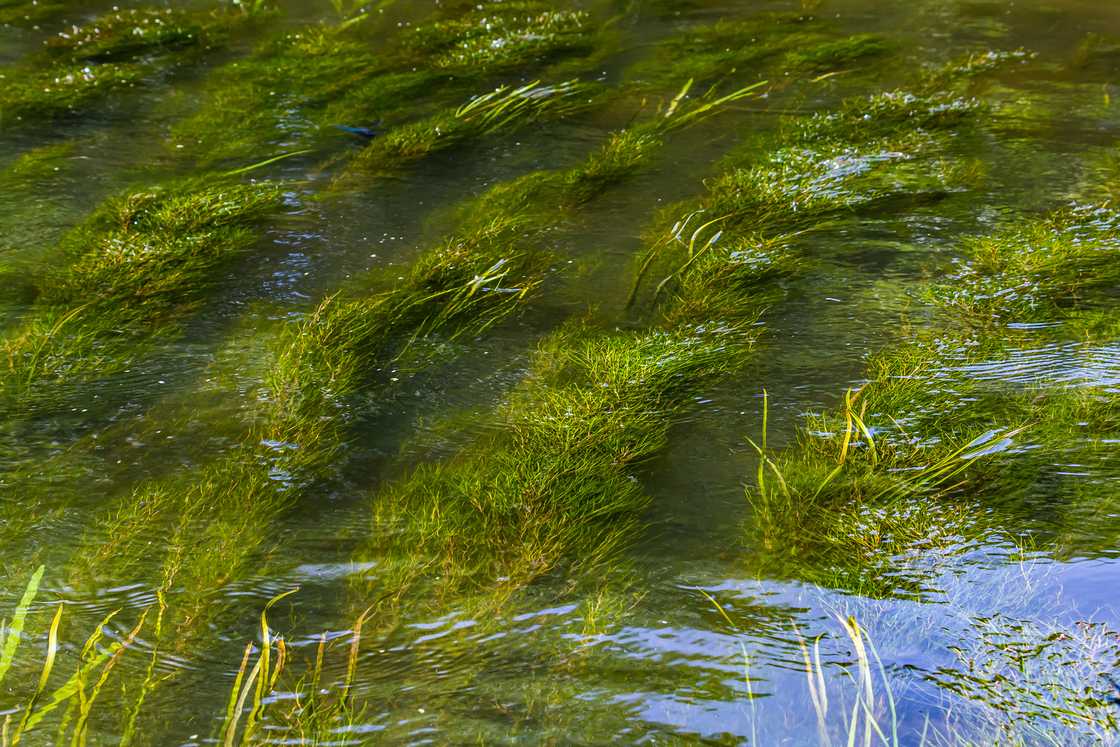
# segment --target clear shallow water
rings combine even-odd
[[[56,687],[79,665],[83,641],[110,612],[100,649],[127,639],[145,609],[149,616],[116,662],[89,718],[89,743],[118,744],[139,701],[135,742],[157,744],[223,742],[245,643],[260,656],[260,612],[271,599],[297,588],[267,612],[271,632],[286,641],[287,665],[266,699],[255,741],[334,743],[812,743],[820,738],[800,641],[820,640],[820,667],[830,694],[825,736],[844,743],[856,688],[855,652],[838,619],[852,615],[875,644],[873,713],[901,742],[1104,743],[1118,738],[1105,673],[1117,663],[1115,440],[1073,436],[1060,448],[1024,436],[1011,451],[1041,454],[993,493],[969,484],[937,504],[922,498],[856,510],[850,534],[867,538],[883,514],[932,516],[927,536],[865,550],[853,567],[813,548],[814,536],[768,536],[743,487],[754,483],[766,390],[769,447],[795,449],[805,414],[838,407],[846,390],[868,379],[868,357],[933,332],[950,337],[929,308],[928,284],[952,274],[963,240],[1074,200],[1098,202],[1115,195],[1120,13],[1101,3],[827,2],[818,3],[578,3],[611,36],[581,49],[469,74],[466,69],[385,109],[387,130],[502,84],[572,76],[624,92],[573,116],[465,141],[385,178],[332,187],[365,143],[328,125],[367,125],[372,119],[329,122],[305,99],[279,105],[263,124],[249,117],[195,138],[179,127],[244,81],[229,73],[271,39],[339,21],[335,9],[301,3],[231,31],[227,40],[201,54],[144,56],[145,81],[67,114],[1,128],[0,324],[10,340],[41,312],[35,290],[49,284],[63,236],[112,194],[307,150],[250,172],[245,179],[286,180],[280,209],[263,224],[250,250],[216,272],[201,304],[122,367],[85,381],[63,375],[35,409],[6,398],[0,437],[0,531],[4,531],[1,617],[10,617],[35,567],[46,568],[0,707],[18,725],[46,654],[50,615],[65,603]],[[439,586],[439,566],[397,597],[391,585],[396,527],[372,522],[372,505],[420,465],[446,463],[509,427],[499,408],[539,374],[533,351],[577,318],[605,331],[643,329],[650,318],[626,303],[638,261],[671,203],[696,199],[716,175],[792,117],[834,110],[843,99],[914,86],[918,73],[969,53],[1023,49],[1036,55],[977,77],[968,94],[992,108],[982,126],[956,128],[927,150],[843,154],[826,160],[809,191],[837,198],[853,190],[856,206],[796,238],[805,268],[773,282],[784,292],[766,304],[754,353],[672,413],[664,444],[629,475],[649,498],[622,548],[592,570],[568,559],[506,594],[501,577],[450,591]],[[809,69],[760,60],[704,81],[726,91],[767,77],[770,91],[667,138],[651,161],[549,228],[541,240],[550,255],[541,291],[519,313],[455,341],[432,335],[433,355],[372,370],[338,417],[346,430],[327,477],[301,484],[279,459],[293,444],[269,441],[263,457],[245,445],[267,413],[270,368],[284,334],[339,289],[358,297],[397,286],[425,251],[457,230],[456,205],[532,171],[575,167],[617,130],[672,99],[685,78],[651,84],[639,67],[682,36],[714,23],[762,18],[791,11],[827,40],[868,32],[886,41],[884,54]],[[930,386],[959,388],[962,413],[982,399],[1001,428],[999,399],[1021,391],[1091,390],[1109,410],[1117,375],[1109,292],[1091,308],[1103,317],[1089,339],[1069,320],[967,330],[968,347],[951,340],[930,373]],[[235,479],[208,470],[245,455],[288,495],[283,510],[261,515],[251,501],[196,515],[207,485]],[[5,78],[37,64],[43,41],[99,14],[86,5],[0,28]],[[440,3],[384,3],[353,33],[371,55],[411,29],[464,11]],[[345,691],[351,710],[313,735],[292,727],[315,694],[334,704]],[[31,175],[14,168],[19,156],[59,142],[68,146]],[[255,147],[207,164],[217,145],[244,135],[261,138]],[[63,709],[58,707],[24,743],[52,743]],[[1059,710],[1088,691],[1098,698],[1064,721]],[[317,686],[308,686],[320,640],[328,641]],[[866,174],[874,181],[857,193],[846,180]],[[186,496],[161,513],[158,495]],[[368,607],[359,644],[353,648],[355,622]],[[167,622],[158,635],[152,624],[163,603]]]

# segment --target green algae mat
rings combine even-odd
[[[1120,6],[1079,0],[682,0],[232,0],[158,4],[0,0],[0,745],[729,744],[766,745],[1120,745]]]

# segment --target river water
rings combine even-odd
[[[0,609],[13,666],[0,659],[0,719],[27,744],[385,743],[672,744],[1120,744],[1111,672],[1120,677],[1120,499],[1116,263],[1120,231],[1069,240],[1099,254],[1045,255],[1009,293],[1035,295],[1023,317],[945,313],[938,296],[960,287],[975,245],[1072,205],[1103,207],[1120,197],[1120,5],[1086,0],[942,0],[450,2],[407,0],[342,5],[294,0],[269,7],[0,1],[0,145]],[[873,438],[852,426],[859,455],[902,434],[923,448],[996,431],[991,454],[960,456],[960,477],[884,500],[854,486],[820,507],[819,491],[795,492],[792,510],[759,499],[760,448],[793,475],[843,421],[845,394],[881,376],[874,362],[919,347],[907,401],[862,412]],[[334,302],[395,297],[434,250],[467,246],[472,213],[493,222],[521,211],[528,216],[455,298],[517,297],[489,322],[442,309],[448,291],[431,279],[381,338],[351,327],[287,347]],[[737,229],[748,243],[774,232],[797,261],[709,310],[716,287],[651,268],[669,291],[630,294],[651,246],[711,257]],[[599,342],[672,331],[687,315],[689,325],[737,327],[715,375],[683,373],[685,391],[635,378],[616,386]],[[759,84],[678,127],[653,127],[648,153],[574,200],[565,187],[502,203],[500,190],[535,172],[569,174],[613,136]],[[449,143],[379,162],[368,154],[411,125],[450,129],[473,96],[540,84],[512,101],[568,100],[573,106],[462,128]],[[790,133],[889,91],[961,104],[973,113],[935,126],[908,121],[879,136],[871,108],[826,146]],[[723,235],[670,226],[713,203],[721,176],[746,163],[789,169],[750,183],[728,199],[736,216],[772,183],[783,224],[754,217]],[[120,208],[120,195],[200,194],[199,219]],[[62,102],[35,98],[70,75],[108,78],[134,76]],[[270,190],[268,209],[246,216],[234,185]],[[907,451],[887,475],[927,466]],[[310,362],[295,375],[283,367],[297,347]],[[566,97],[554,87],[569,79],[590,86]],[[277,381],[296,381],[300,396],[285,401]],[[617,500],[605,518],[583,507]],[[186,35],[152,40],[181,23]],[[813,212],[817,196],[839,209]]]

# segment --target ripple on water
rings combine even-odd
[[[1113,387],[1120,383],[1120,343],[1097,344],[1081,343],[1060,343],[1034,348],[1013,350],[1004,358],[942,368],[937,372],[962,375],[974,380],[1029,385],[1061,385],[1075,387]]]

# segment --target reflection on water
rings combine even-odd
[[[179,3],[172,9],[0,0],[0,619],[0,735],[26,744],[632,743],[1117,744],[1120,610],[1116,609],[1120,350],[1116,341],[1116,141],[1120,133],[1120,9],[1096,2],[806,0],[765,2]]]

